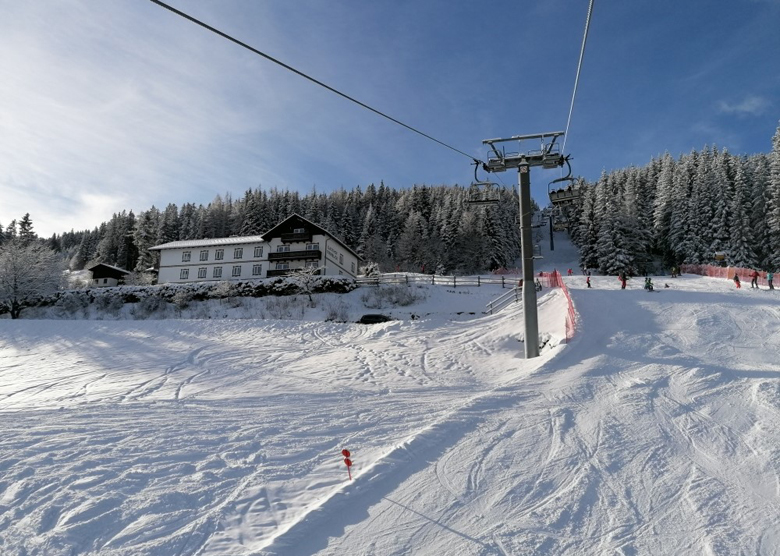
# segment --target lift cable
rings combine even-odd
[[[566,141],[568,137],[570,124],[580,75],[585,49],[587,39],[594,0],[590,0],[586,20],[585,27],[576,75],[572,97],[565,131],[562,149],[562,153],[565,153],[565,149]]]
[[[219,30],[159,0],[149,0],[152,2],[232,42],[280,66],[338,95],[364,108],[401,126],[464,156],[475,162],[482,162],[472,156],[417,129],[394,118],[336,89],[286,64]]]

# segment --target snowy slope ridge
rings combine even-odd
[[[479,307],[500,291],[430,289],[426,300],[403,310],[428,316],[369,326],[303,321],[221,320],[116,321],[0,321],[0,554],[186,555],[411,554],[780,554],[780,433],[775,425],[780,417],[780,307],[775,292],[736,290],[729,281],[690,276],[655,281],[660,290],[650,294],[631,281],[625,292],[614,277],[593,277],[593,289],[586,289],[583,276],[566,278],[580,317],[577,336],[563,346],[565,300],[559,291],[545,291],[540,301],[540,331],[552,339],[537,360],[522,360],[522,312],[516,304],[495,315],[466,319],[456,313]],[[340,449],[352,450],[355,481],[349,482]],[[343,297],[356,308],[359,291]]]

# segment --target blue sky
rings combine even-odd
[[[369,112],[145,0],[43,0],[36,2],[0,1],[0,223],[5,225],[29,211],[39,235],[94,227],[117,211],[186,202],[207,203],[220,193],[240,197],[246,189],[257,187],[324,192],[381,182],[397,188],[421,184],[469,184],[473,175],[468,159]],[[486,157],[482,139],[565,129],[588,0],[508,1],[413,0],[173,1],[169,3],[340,90],[479,159]],[[768,152],[780,115],[780,0],[596,0],[580,84],[566,149],[571,154],[575,174],[594,180],[602,171],[645,163],[667,150],[675,156],[713,143],[734,153]],[[537,170],[532,173],[532,195],[544,205],[548,183],[560,172]],[[499,180],[513,185],[517,175],[507,172]]]

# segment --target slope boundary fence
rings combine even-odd
[[[750,282],[751,278],[750,275],[753,273],[754,269],[743,268],[739,267],[725,267],[710,265],[681,265],[680,269],[682,273],[694,274],[704,276],[721,278],[733,280],[735,275],[739,276],[741,282]],[[759,286],[768,286],[765,271],[759,271],[759,275],[758,282]]]

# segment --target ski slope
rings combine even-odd
[[[0,553],[4,555],[266,555],[343,554],[389,555],[588,554],[780,554],[780,364],[780,306],[775,292],[738,290],[729,281],[690,276],[655,280],[659,290],[650,294],[632,281],[624,292],[615,277],[592,277],[593,289],[586,289],[583,276],[566,278],[579,315],[578,333],[570,344],[563,345],[565,300],[559,290],[544,291],[539,303],[540,330],[546,342],[538,359],[522,360],[522,312],[516,304],[493,316],[478,312],[500,289],[424,288],[428,297],[414,306],[391,311],[401,320],[369,326],[320,322],[237,319],[128,321],[0,320]],[[348,481],[340,450],[352,451],[354,481]],[[360,310],[360,289],[343,297],[356,313]]]

